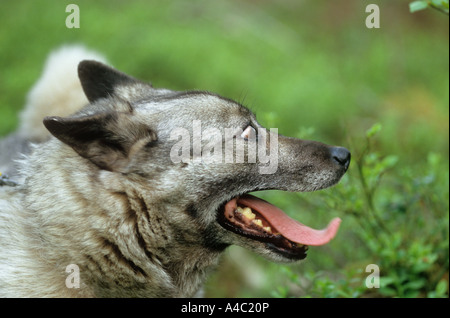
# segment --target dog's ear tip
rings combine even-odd
[[[62,117],[56,116],[45,116],[44,119],[44,121],[55,120],[57,120]]]
[[[79,62],[77,70],[78,72],[78,76],[83,84],[84,80],[85,81],[90,83],[93,80],[91,79],[97,77],[102,73],[110,71],[110,67],[98,61],[94,60],[83,60]]]
[[[87,60],[84,60],[80,61],[77,68],[78,70],[78,74],[79,76],[83,74],[86,70],[86,69],[89,65],[90,64],[89,62],[91,61]]]
[[[78,65],[78,69],[83,68],[93,60],[81,60]]]
[[[84,59],[79,62],[79,66],[83,66],[94,63],[100,63],[94,60],[86,59]]]
[[[90,60],[86,59],[79,62],[78,67],[78,72],[83,72],[93,67],[107,67],[107,65],[98,61],[94,60]]]
[[[43,121],[44,125],[49,124],[62,122],[61,121],[62,118],[58,116],[48,116],[44,117]]]
[[[43,119],[43,123],[44,125],[47,129],[49,131],[53,134],[56,134],[62,128],[63,124],[63,118],[58,116],[48,116]]]
[[[115,88],[118,86],[124,86],[132,84],[139,83],[140,81],[117,70],[110,66],[95,60],[82,60],[78,65],[78,75],[84,92],[86,96],[91,103],[102,98],[107,98],[115,94]]]

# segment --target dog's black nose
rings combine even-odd
[[[349,150],[343,147],[332,147],[330,151],[332,159],[335,160],[333,161],[346,169],[347,169],[350,163],[351,155]]]

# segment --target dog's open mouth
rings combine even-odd
[[[240,235],[259,241],[264,242],[268,248],[290,259],[302,259],[306,257],[306,252],[309,246],[315,246],[324,245],[334,238],[337,233],[341,220],[338,218],[334,218],[325,229],[319,230],[313,229],[289,217],[281,210],[268,202],[254,196],[246,194],[235,198],[227,202],[220,211],[218,220],[223,227]]]

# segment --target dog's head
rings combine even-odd
[[[288,261],[304,259],[308,245],[323,245],[335,236],[340,220],[335,218],[325,230],[314,230],[290,218],[279,209],[269,203],[248,194],[255,191],[273,189],[288,191],[312,191],[335,185],[349,167],[350,155],[348,149],[278,135],[274,129],[268,130],[260,125],[251,111],[238,103],[211,93],[198,91],[180,92],[155,88],[98,62],[84,61],[79,64],[79,76],[90,105],[71,117],[45,117],[44,123],[48,130],[58,139],[72,148],[100,173],[108,173],[129,187],[138,187],[140,192],[170,220],[176,234],[184,237],[185,241],[215,250],[220,250],[231,244],[236,244],[249,248],[275,261]]]

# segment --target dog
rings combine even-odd
[[[224,250],[234,244],[247,248],[274,262],[294,262],[305,258],[308,246],[325,244],[336,235],[340,220],[336,217],[324,230],[314,230],[292,219],[277,207],[248,193],[261,190],[314,191],[335,185],[349,168],[350,152],[345,148],[282,136],[261,126],[251,111],[239,103],[207,91],[176,91],[155,87],[108,66],[101,55],[76,47],[66,47],[53,54],[48,61],[42,77],[30,93],[18,131],[0,141],[0,165],[3,181],[0,192],[0,295],[4,297],[190,297],[198,295],[207,276],[217,265]],[[223,159],[224,149],[237,151],[239,145],[245,160],[230,156]]]

